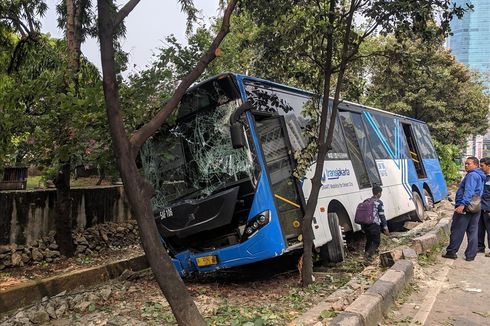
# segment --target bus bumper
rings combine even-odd
[[[228,268],[249,264],[283,255],[285,249],[283,241],[275,241],[265,234],[260,232],[252,238],[243,243],[211,251],[197,253],[189,251],[180,252],[172,259],[174,266],[181,277],[185,277],[194,273],[206,273]]]

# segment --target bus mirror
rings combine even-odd
[[[245,136],[241,124],[238,122],[242,114],[249,110],[251,110],[252,106],[250,102],[246,101],[236,109],[230,117],[230,132],[233,148],[237,149],[245,147],[246,143]]]
[[[230,132],[232,143],[233,149],[237,149],[245,147],[246,143],[245,136],[244,134],[242,125],[240,123],[236,122],[230,126]]]

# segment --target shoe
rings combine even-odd
[[[465,260],[468,261],[474,261],[475,257],[465,257]]]
[[[486,252],[485,257],[490,257],[490,252],[488,253],[487,254]]]
[[[454,253],[447,252],[441,256],[444,258],[453,259],[457,259],[457,255],[458,254]]]

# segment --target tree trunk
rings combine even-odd
[[[158,284],[170,305],[179,325],[206,325],[206,324],[187,290],[185,285],[175,269],[169,256],[162,246],[150,204],[151,197],[153,193],[152,187],[140,176],[135,163],[135,153],[124,131],[122,117],[119,110],[120,106],[117,85],[115,77],[114,56],[114,50],[109,26],[104,26],[105,19],[100,19],[100,33],[104,92],[107,112],[114,152],[132,214],[137,221],[145,253]],[[102,0],[99,4],[99,18],[109,14],[106,7],[108,1]]]
[[[99,29],[104,93],[106,109],[115,157],[124,185],[133,216],[137,219],[144,250],[158,284],[167,300],[179,325],[207,325],[177,272],[166,250],[162,245],[155,221],[150,201],[153,194],[153,188],[139,173],[135,160],[138,151],[141,145],[151,134],[157,130],[176,106],[187,89],[202,73],[211,61],[216,57],[215,51],[229,30],[229,21],[237,0],[230,1],[226,9],[221,29],[209,49],[196,66],[183,80],[168,103],[162,108],[152,120],[135,133],[130,141],[124,127],[119,97],[114,58],[114,32],[117,27],[138,3],[140,0],[131,0],[113,16],[111,0],[98,0]]]
[[[60,248],[60,253],[68,257],[72,257],[74,253],[72,234],[71,204],[70,189],[70,179],[71,165],[69,161],[67,162],[61,162],[61,167],[55,180],[57,191],[56,214],[55,220],[56,230],[56,241]],[[76,97],[78,93],[78,73],[80,65],[80,39],[76,36],[80,34],[80,14],[76,15],[77,11],[74,0],[65,0],[66,11],[66,38],[68,50],[68,61],[70,74],[66,81],[66,89],[69,89],[68,85],[73,83]],[[64,127],[69,117],[64,116],[60,118],[61,134],[68,134]],[[64,146],[68,146],[68,137],[64,137]]]
[[[61,254],[67,257],[72,257],[74,254],[74,248],[72,236],[72,213],[71,215],[72,200],[70,196],[70,176],[71,164],[65,162],[61,167],[54,181],[57,191],[55,223],[56,234],[55,237],[57,243]]]
[[[137,221],[145,253],[158,284],[170,305],[179,325],[206,325],[190,295],[185,285],[176,271],[169,256],[162,246],[150,204],[151,197],[153,193],[152,187],[141,178],[135,163],[135,156],[131,145],[124,132],[122,118],[118,109],[120,107],[113,60],[114,50],[112,44],[112,35],[107,35],[108,38],[101,38],[101,45],[104,93],[110,130],[113,141],[113,149],[133,216]],[[99,3],[99,13],[103,6]]]
[[[313,234],[312,223],[318,200],[318,197],[321,185],[321,176],[323,172],[324,162],[325,157],[331,144],[325,144],[326,127],[328,115],[328,106],[332,73],[333,47],[334,38],[333,37],[333,27],[335,19],[335,7],[338,0],[330,0],[328,17],[330,26],[330,29],[327,35],[326,55],[324,72],[323,91],[323,97],[321,107],[321,112],[319,126],[319,135],[317,144],[318,148],[318,154],[316,162],[315,174],[311,180],[311,190],[305,210],[303,221],[303,245],[304,251],[303,255],[302,276],[302,282],[303,286],[307,286],[313,282]]]
[[[325,156],[331,148],[336,118],[338,111],[339,99],[348,59],[352,53],[349,53],[349,44],[353,18],[356,6],[356,0],[351,0],[349,11],[347,17],[342,44],[341,58],[330,118],[328,114],[329,111],[328,106],[329,102],[332,73],[333,47],[333,29],[327,36],[327,49],[324,73],[324,83],[322,104],[318,142],[318,155],[314,175],[311,181],[312,184],[310,196],[305,210],[305,214],[303,222],[304,241],[304,249],[302,275],[302,281],[304,286],[308,285],[312,283],[313,265],[312,253],[313,241],[312,219],[317,205],[319,192],[321,187],[321,177],[323,173]],[[335,7],[338,0],[330,0],[329,23],[332,29],[335,19]],[[325,135],[327,130],[329,131],[325,139]],[[328,128],[326,128],[328,122]]]

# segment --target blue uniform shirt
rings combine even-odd
[[[483,186],[486,180],[486,176],[481,169],[475,169],[467,173],[467,174],[463,179],[456,193],[456,199],[455,197],[456,207],[462,205],[467,206],[470,202],[473,195],[477,194],[482,195],[483,191]]]
[[[484,211],[490,211],[490,175],[487,175],[486,177],[486,181],[484,185],[483,196],[482,194],[481,201],[481,209]]]

